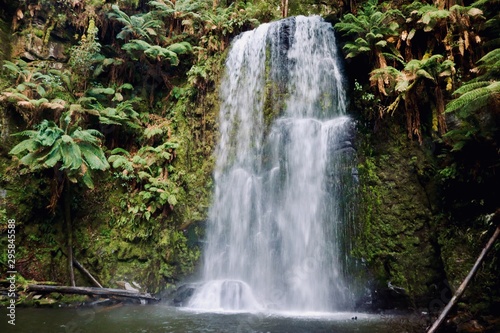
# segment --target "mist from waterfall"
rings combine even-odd
[[[226,62],[226,72],[221,88],[220,139],[216,153],[215,188],[206,231],[206,243],[203,253],[203,281],[189,302],[189,307],[210,310],[244,310],[337,311],[353,308],[353,297],[347,277],[355,191],[354,152],[350,141],[353,131],[352,121],[346,115],[346,90],[333,30],[330,24],[317,17],[305,17],[299,16],[260,26],[255,30],[243,33],[233,43]]]

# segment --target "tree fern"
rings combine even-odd
[[[52,168],[56,166],[66,174],[71,181],[75,181],[84,176],[86,177],[85,184],[89,184],[89,171],[94,169],[105,170],[109,165],[100,146],[100,141],[98,137],[102,135],[98,131],[90,129],[85,130],[79,127],[71,126],[68,120],[62,121],[64,128],[60,128],[54,121],[43,120],[36,128],[36,130],[25,131],[15,134],[21,136],[28,136],[28,138],[15,146],[9,153],[19,158],[20,163],[28,167],[28,170],[33,171],[46,168]],[[66,115],[61,118],[67,118]]]
[[[471,113],[479,111],[490,103],[496,102],[500,92],[500,83],[498,79],[499,74],[498,69],[498,64],[500,60],[500,49],[495,49],[481,58],[478,62],[480,64],[479,69],[482,74],[476,78],[466,83],[455,91],[453,95],[462,95],[449,103],[446,108],[446,112],[452,112],[460,110],[459,115],[462,117],[467,117]]]
[[[167,0],[160,0],[158,1],[151,1],[147,4],[152,7],[156,10],[159,15],[164,16],[170,16],[174,14],[175,12],[175,5],[171,2]]]
[[[152,42],[152,37],[157,35],[157,30],[161,28],[163,24],[161,20],[155,19],[151,13],[141,14],[130,16],[124,12],[116,5],[112,5],[111,10],[108,14],[108,17],[117,21],[124,25],[121,31],[115,36],[119,39],[127,40],[129,38],[144,38]]]
[[[453,147],[454,151],[460,150],[468,143],[475,141],[485,142],[490,141],[495,137],[497,129],[497,125],[494,121],[495,117],[491,117],[492,114],[498,113],[500,97],[500,86],[498,64],[500,51],[497,49],[490,52],[478,61],[480,75],[476,78],[466,83],[454,91],[454,95],[460,95],[446,105],[446,112],[451,113],[459,120],[458,126],[446,136],[447,140]]]
[[[454,94],[463,94],[459,97],[451,101],[446,107],[446,112],[453,112],[459,110],[459,114],[463,117],[469,113],[486,107],[493,97],[500,95],[500,82],[497,81],[493,82],[486,82],[478,82],[467,84],[456,90]]]

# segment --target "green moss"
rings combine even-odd
[[[61,295],[61,296],[58,300],[59,303],[71,304],[82,303],[88,301],[89,297],[84,295]],[[46,303],[52,304],[56,302],[54,301],[50,301]]]
[[[431,225],[433,213],[429,204],[428,195],[429,188],[419,179],[419,170],[424,170],[428,161],[425,151],[421,147],[406,139],[404,131],[396,123],[392,123],[390,130],[379,136],[367,135],[361,138],[359,145],[360,163],[358,167],[360,176],[360,206],[359,219],[360,229],[354,252],[356,256],[365,259],[375,279],[383,287],[389,282],[406,290],[414,304],[425,306],[430,296],[429,286],[438,282],[441,277],[436,267],[439,257],[431,245],[434,237]]]
[[[44,30],[36,28],[33,28],[31,32],[33,35],[41,39],[43,39],[45,34]]]

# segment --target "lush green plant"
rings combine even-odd
[[[402,72],[391,66],[381,69],[372,70],[370,80],[374,81],[384,79],[388,84],[390,94],[395,95],[395,100],[386,108],[386,112],[393,113],[398,107],[401,100],[404,100],[407,123],[408,134],[410,138],[414,135],[422,142],[421,124],[418,97],[420,93],[431,86],[434,88],[429,94],[434,97],[435,104],[433,114],[433,122],[432,127],[435,132],[439,132],[442,135],[446,132],[447,128],[444,115],[445,103],[444,95],[442,86],[446,86],[446,90],[451,90],[451,78],[455,71],[455,64],[450,60],[446,59],[441,55],[426,55],[420,60],[415,59],[408,62]]]
[[[171,66],[176,66],[179,64],[179,60],[178,55],[190,53],[192,49],[191,45],[187,42],[182,42],[173,44],[166,47],[162,47],[158,45],[152,45],[144,41],[134,39],[122,46],[122,49],[126,51],[129,56],[134,60],[138,60],[142,54],[151,59],[157,61],[168,60]]]
[[[62,111],[66,103],[57,96],[59,92],[63,91],[61,77],[63,76],[55,74],[57,71],[52,71],[36,66],[32,66],[22,60],[15,62],[5,61],[3,67],[7,70],[8,74],[13,80],[14,84],[0,93],[0,101],[6,100],[8,102],[13,103],[18,111],[28,124],[31,124],[39,119],[42,111],[46,109],[50,109],[56,111]]]
[[[28,138],[16,145],[10,152],[10,154],[17,156],[21,165],[26,166],[25,172],[33,172],[42,169],[55,168],[64,172],[64,174],[70,182],[75,183],[81,180],[88,188],[93,188],[91,170],[106,170],[109,166],[101,147],[101,142],[99,138],[103,135],[96,130],[90,129],[83,129],[76,124],[72,124],[71,113],[66,113],[61,120],[62,128],[52,121],[44,120],[36,126],[36,130],[29,130],[14,134],[20,136],[27,136]]]
[[[162,21],[155,19],[152,12],[130,16],[124,12],[116,5],[112,5],[111,10],[108,14],[108,17],[120,22],[123,26],[121,32],[117,34],[117,38],[127,41],[130,39],[144,39],[152,42],[154,37],[158,36],[157,30],[163,26]]]
[[[175,150],[179,145],[174,142],[162,139],[158,145],[143,145],[136,153],[131,153],[121,148],[114,149],[108,159],[115,171],[114,175],[123,185],[127,190],[127,195],[123,197],[121,204],[126,213],[121,216],[118,222],[119,225],[123,224],[132,225],[137,232],[134,237],[148,238],[157,228],[150,225],[159,219],[166,218],[178,203],[178,197],[183,191],[179,186],[178,177],[172,164],[175,157]],[[167,121],[159,118],[144,130],[144,139],[150,141],[169,136],[170,129]]]
[[[500,49],[495,49],[480,59],[478,69],[481,74],[476,78],[467,82],[454,91],[454,95],[460,95],[446,106],[446,112],[454,114],[460,121],[459,126],[448,133],[446,138],[451,140],[454,150],[459,150],[470,140],[476,139],[478,135],[492,139],[499,128],[491,124],[498,115],[500,93],[500,59]]]
[[[391,9],[385,10],[380,7],[377,0],[369,0],[364,4],[362,9],[355,15],[348,13],[334,26],[345,35],[350,37],[354,40],[349,42],[343,47],[347,53],[346,58],[351,58],[363,54],[368,54],[370,59],[374,64],[374,69],[383,69],[388,66],[386,58],[393,59],[402,59],[394,44],[398,35],[399,26],[397,19],[402,16],[400,10]],[[377,77],[377,85],[379,92],[385,95],[385,83],[386,79],[382,77]]]
[[[125,83],[116,88],[112,87],[102,88],[104,87],[95,87],[87,91],[88,98],[86,98],[80,110],[99,117],[99,122],[102,124],[113,125],[126,125],[132,128],[140,128],[139,114],[136,110],[136,105],[141,102],[141,99],[136,97],[125,99],[125,91],[132,91],[133,87],[130,83]]]
[[[374,64],[370,73],[370,83],[381,96],[390,96],[385,101],[386,106],[380,116],[386,113],[393,114],[403,100],[409,138],[415,137],[422,143],[422,127],[432,128],[434,133],[444,134],[447,130],[444,114],[446,99],[446,91],[453,90],[453,77],[455,73],[455,56],[466,57],[473,53],[474,46],[481,40],[471,28],[474,20],[480,20],[481,10],[474,7],[468,8],[456,5],[446,9],[418,1],[401,7],[402,11],[392,9],[388,4],[380,4],[375,0],[371,0],[363,4],[358,14],[347,14],[334,26],[351,39],[344,47],[347,59],[367,54]],[[432,108],[432,121],[422,117],[424,106]],[[421,42],[416,45],[411,44],[417,34]],[[393,65],[387,65],[387,60],[391,61]]]
[[[77,46],[73,46],[71,50],[71,56],[69,60],[69,64],[71,68],[73,77],[72,80],[77,82],[77,86],[82,90],[87,89],[87,82],[90,78],[90,74],[95,70],[96,65],[102,57],[100,53],[101,49],[101,45],[98,40],[97,34],[99,29],[96,27],[94,18],[90,18],[86,34],[82,35],[81,40],[79,41]]]
[[[36,126],[36,130],[29,130],[21,132],[16,135],[29,137],[13,147],[9,153],[19,158],[19,164],[26,166],[25,172],[33,172],[43,169],[54,169],[56,185],[52,193],[51,208],[54,210],[64,189],[65,193],[64,197],[64,211],[67,228],[68,266],[70,277],[70,282],[75,285],[73,269],[73,257],[72,224],[70,212],[70,203],[71,197],[70,184],[80,181],[88,187],[93,189],[91,170],[106,170],[109,166],[102,149],[100,139],[101,133],[91,129],[83,129],[78,125],[78,121],[74,121],[72,112],[67,112],[60,120],[61,128],[53,121],[44,120]],[[58,178],[59,173],[62,172],[62,177]]]

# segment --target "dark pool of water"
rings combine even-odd
[[[391,322],[387,317],[357,313],[343,313],[325,314],[311,313],[307,314],[281,313],[268,314],[246,313],[212,313],[191,311],[159,304],[160,305],[136,306],[132,305],[108,308],[52,309],[30,308],[16,308],[16,326],[9,325],[5,308],[0,309],[0,332],[33,333],[87,333],[188,333],[192,332],[237,333],[373,333],[395,332]],[[352,320],[355,315],[358,320]]]

